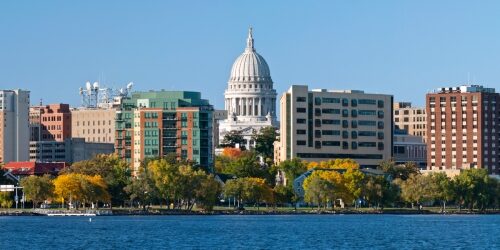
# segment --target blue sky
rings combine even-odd
[[[500,1],[245,1],[64,1],[8,1],[0,1],[0,89],[19,88],[32,90],[32,103],[38,103],[41,97],[47,103],[61,102],[79,106],[78,88],[88,81],[98,80],[110,87],[120,87],[133,80],[136,90],[162,89],[199,91],[218,108],[223,108],[223,95],[233,61],[243,52],[248,27],[253,25],[256,49],[268,62],[279,95],[292,84],[307,84],[314,88],[343,89],[360,89],[369,92],[394,94],[396,100],[410,101],[423,106],[425,93],[440,86],[452,86],[470,82],[500,89]]]

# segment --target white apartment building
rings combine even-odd
[[[29,91],[22,90],[16,89],[18,90],[0,90],[0,163],[7,163],[13,161],[29,161],[29,142],[30,138],[29,117],[30,93]]]

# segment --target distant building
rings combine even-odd
[[[397,164],[404,164],[408,162],[413,162],[422,170],[427,168],[427,146],[425,142],[423,142],[422,137],[413,135],[409,135],[406,133],[399,133],[395,132],[393,138],[393,152],[394,162]]]
[[[222,121],[227,119],[228,117],[228,112],[225,110],[214,110],[213,117],[213,129],[214,133],[213,140],[214,147],[217,147],[221,143],[219,135],[219,123]]]
[[[110,154],[114,153],[114,144],[110,143],[99,143],[85,142],[85,138],[69,138],[61,142],[59,141],[30,141],[30,161],[35,162],[62,162],[71,163],[90,159],[99,154]]]
[[[322,161],[340,158],[350,158],[356,160],[362,167],[376,167],[380,161],[391,159],[393,146],[392,138],[393,132],[392,117],[393,99],[392,95],[370,94],[355,90],[341,91],[328,91],[323,89],[309,91],[307,86],[297,85],[292,85],[289,90],[282,95],[280,103],[280,138],[279,143],[275,144],[279,152],[276,153],[279,162],[297,157],[307,161]]]
[[[274,89],[269,67],[265,59],[255,51],[252,29],[248,32],[247,45],[244,51],[235,61],[232,68],[227,88],[224,94],[225,100],[225,109],[228,113],[227,118],[219,122],[219,142],[221,142],[226,134],[232,131],[240,131],[246,141],[246,148],[253,148],[255,143],[252,139],[253,134],[262,128],[270,126],[277,127],[278,123],[276,119],[276,91]]]
[[[396,102],[393,109],[394,115],[394,123],[399,129],[404,130],[410,135],[418,136],[422,137],[424,142],[426,137],[426,117],[425,108],[413,107],[410,102]]]
[[[30,131],[30,141],[57,141],[61,142],[71,137],[71,114],[68,104],[50,104],[50,105],[30,107],[29,117]]]
[[[134,171],[138,170],[141,161],[146,158],[164,156],[170,153],[176,154],[179,159],[191,160],[202,166],[211,167],[213,163],[213,108],[206,99],[201,99],[201,94],[197,92],[169,91],[151,91],[149,92],[135,92],[129,99],[123,99],[121,107],[117,110],[116,121],[116,140],[115,147],[118,154],[132,164]]]
[[[495,88],[488,88],[478,85],[440,88],[434,92],[426,94],[427,132],[427,139],[428,151],[427,155],[428,169],[433,170],[442,170],[472,168],[485,168],[492,174],[499,174],[500,146],[499,134],[500,128],[500,94],[495,92]]]
[[[115,143],[115,126],[116,108],[80,108],[71,110],[72,120],[72,129],[71,133],[73,138],[84,138],[86,142],[99,143]]]
[[[7,163],[13,161],[27,161],[29,158],[29,141],[30,137],[29,116],[30,92],[22,90],[0,90],[0,163]]]
[[[34,175],[41,176],[46,174],[56,176],[58,175],[60,171],[66,168],[66,163],[62,162],[43,163],[33,162],[10,162],[4,165],[4,169],[11,172],[14,176],[27,176]]]

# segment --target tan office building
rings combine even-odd
[[[115,143],[115,123],[116,109],[71,109],[72,119],[72,138],[85,138],[85,142],[104,143]]]
[[[410,135],[418,136],[422,137],[425,143],[426,137],[426,115],[425,108],[416,107],[412,107],[411,102],[398,102],[394,104],[393,113],[394,111],[394,123],[399,129],[404,130]]]
[[[392,117],[393,99],[392,95],[370,94],[355,90],[333,91],[323,89],[309,91],[307,86],[294,85],[280,97],[280,141],[275,144],[276,160],[279,162],[297,157],[307,161],[322,161],[340,158],[350,158],[355,160],[363,167],[375,167],[382,161],[392,158],[392,136],[393,132]]]

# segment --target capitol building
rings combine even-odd
[[[244,51],[235,61],[232,67],[231,73],[225,93],[225,109],[228,115],[226,119],[219,122],[219,139],[222,143],[225,134],[234,130],[240,131],[247,142],[246,148],[250,148],[255,145],[251,138],[254,132],[258,132],[261,128],[271,126],[277,127],[278,123],[276,119],[276,91],[273,87],[273,83],[268,65],[264,58],[255,51],[252,29],[250,27],[248,35],[246,47]]]

